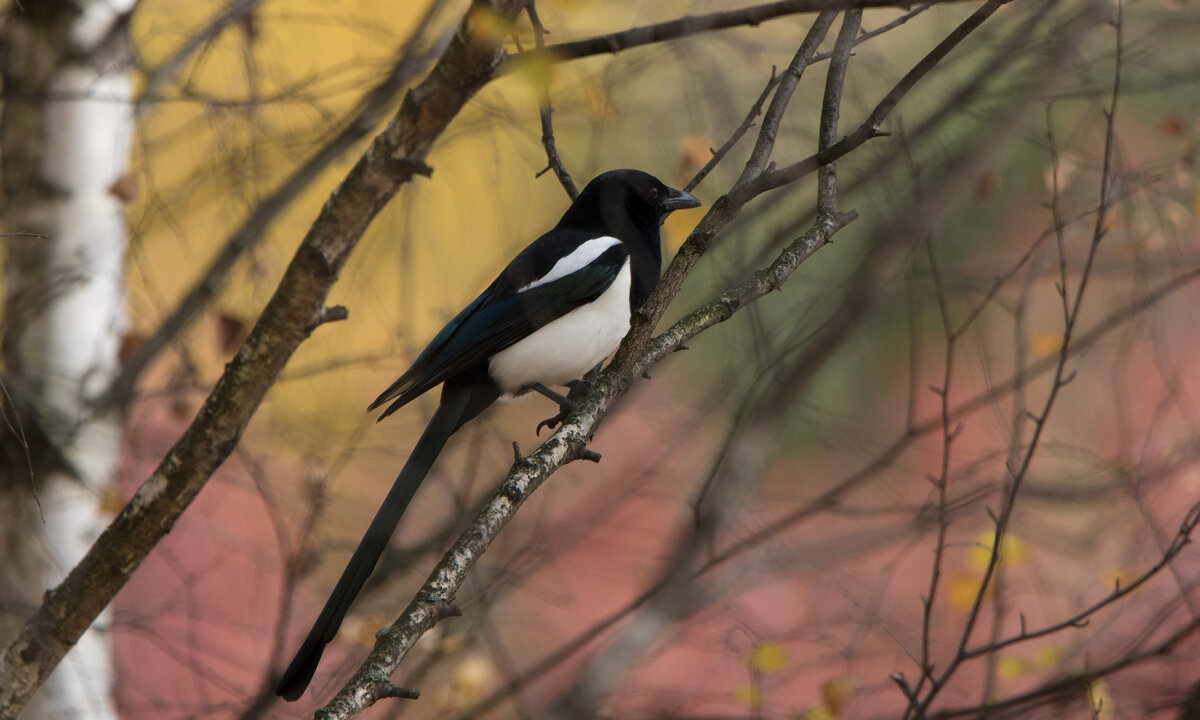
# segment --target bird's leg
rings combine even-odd
[[[545,426],[552,430],[566,418],[567,414],[575,407],[575,401],[572,397],[573,389],[565,396],[551,389],[540,383],[535,383],[530,388],[556,403],[559,408],[559,414],[540,422],[535,431],[540,437],[540,430]]]
[[[532,390],[553,401],[560,406],[560,409],[565,406],[569,406],[573,407],[573,403],[565,396],[553,390],[541,383],[537,383],[527,386],[528,390]]]
[[[557,403],[560,411],[557,415],[542,421],[538,424],[536,431],[538,435],[543,427],[547,427],[552,430],[564,421],[566,417],[579,401],[583,399],[594,385],[602,364],[598,364],[582,377],[584,378],[572,380],[567,383],[569,390],[568,394],[564,396],[539,383],[531,386],[532,389]]]

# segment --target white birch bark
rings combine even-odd
[[[47,239],[6,238],[4,373],[11,390],[30,401],[45,435],[70,467],[0,484],[5,495],[3,511],[9,521],[0,552],[0,599],[4,599],[9,632],[39,605],[44,590],[57,584],[84,553],[110,519],[100,506],[104,491],[114,482],[120,447],[121,418],[116,409],[96,410],[90,402],[117,371],[119,344],[125,328],[123,268],[127,242],[122,200],[114,190],[128,171],[133,123],[129,49],[121,15],[132,9],[133,0],[49,1],[33,12],[11,9],[3,30],[7,46],[3,144],[6,230],[42,233]],[[114,718],[111,651],[106,612],[67,656],[22,715],[27,718]]]

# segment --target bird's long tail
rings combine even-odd
[[[498,395],[490,383],[469,383],[444,385],[441,402],[352,556],[336,586],[301,647],[276,686],[275,694],[289,701],[297,700],[305,691],[314,674],[326,644],[335,636],[350,606],[378,561],[406,508],[452,434],[494,401]]]

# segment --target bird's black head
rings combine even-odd
[[[558,227],[574,229],[602,231],[628,242],[640,240],[658,242],[658,227],[667,214],[674,210],[698,207],[701,203],[689,193],[669,187],[650,174],[633,169],[607,171],[593,179],[582,191],[560,221]],[[636,229],[636,236],[630,233]]]
[[[659,228],[664,218],[673,210],[698,207],[701,203],[689,193],[668,187],[652,175],[633,169],[607,171],[592,180],[582,191],[557,225],[559,229],[580,231],[599,236],[612,236],[622,241],[629,253],[632,263],[631,308],[641,307],[658,281],[662,262]]]

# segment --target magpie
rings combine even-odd
[[[275,688],[275,693],[289,701],[297,700],[309,685],[326,644],[334,638],[349,608],[380,557],[404,511],[451,435],[497,400],[556,385],[571,385],[613,352],[630,327],[631,312],[643,305],[660,278],[662,256],[659,227],[669,212],[701,205],[690,193],[671,188],[643,171],[627,169],[605,172],[590,181],[554,227],[519,253],[487,288],[442,328],[406,371],[369,406],[370,411],[385,406],[379,421],[441,383],[441,400],[303,644]]]

